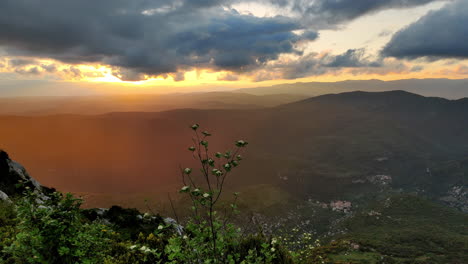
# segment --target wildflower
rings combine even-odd
[[[133,246],[128,247],[133,250],[134,249],[138,246],[136,245],[131,245]]]
[[[275,238],[273,238],[271,242],[272,245],[273,243],[273,245],[277,243],[277,239]]]
[[[211,136],[211,134],[209,133],[210,132],[204,131],[201,133],[205,136]]]
[[[181,188],[181,192],[186,192],[191,188],[188,186],[184,186]]]
[[[243,140],[239,140],[235,142],[235,145],[238,147],[244,147],[249,143]]]
[[[197,124],[195,124],[190,127],[195,131],[199,128],[199,125]]]
[[[192,146],[188,148],[188,150],[193,152],[194,150],[195,152],[196,148]]]
[[[209,158],[208,160],[208,164],[213,167],[215,162],[213,159]]]
[[[197,188],[192,191],[192,195],[197,196],[199,196],[201,194],[201,190]]]
[[[231,165],[228,163],[224,165],[224,168],[226,171],[230,171],[231,169]]]
[[[276,249],[273,247],[271,248],[271,252],[275,252]]]
[[[215,155],[217,158],[221,158],[223,154],[219,152],[216,152]]]
[[[158,230],[161,230],[165,227],[163,225],[159,225],[158,228]]]
[[[144,251],[148,248],[146,246],[142,246],[140,249],[142,251]]]
[[[208,147],[208,141],[204,141],[204,140],[200,142],[200,144],[206,147]]]
[[[188,239],[188,237],[189,236],[185,235],[183,237],[184,240]]]
[[[218,169],[213,169],[212,172],[212,174],[218,177],[223,175],[223,172]]]
[[[238,161],[242,160],[242,156],[241,155],[237,155],[236,158]]]
[[[189,175],[192,171],[192,169],[190,168],[185,168],[184,171],[185,174]]]
[[[210,194],[209,193],[205,193],[204,192],[203,197],[206,198],[210,197]]]

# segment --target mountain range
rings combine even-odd
[[[371,92],[352,92],[319,96],[271,107],[240,109],[182,109],[159,112],[119,112],[96,115],[79,115],[61,114],[41,116],[0,115],[0,130],[1,146],[24,165],[43,184],[78,193],[119,195],[141,193],[166,193],[180,186],[179,166],[194,166],[193,159],[186,149],[191,145],[190,124],[197,123],[214,135],[210,141],[210,151],[221,151],[232,145],[235,140],[242,138],[250,142],[245,161],[237,173],[228,180],[232,189],[263,184],[274,186],[298,199],[356,199],[365,194],[390,189],[420,193],[455,204],[465,211],[468,175],[468,99],[453,100],[422,96],[403,91]],[[454,188],[461,191],[462,196],[453,198]]]

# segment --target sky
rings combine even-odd
[[[147,93],[214,90],[262,86],[291,82],[358,80],[373,79],[390,80],[414,78],[442,78],[459,79],[468,77],[468,0],[217,0],[1,0],[0,5],[0,96],[105,94],[110,93]]]

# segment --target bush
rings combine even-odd
[[[16,263],[94,263],[102,262],[108,246],[107,227],[95,222],[91,223],[85,222],[80,212],[81,200],[74,198],[69,194],[65,195],[55,192],[49,198],[41,197],[37,194],[33,193],[29,193],[21,200],[17,203],[17,211],[18,223],[16,227],[17,231],[16,235],[10,244],[4,248],[4,252]]]
[[[6,260],[5,263],[15,263],[11,261],[7,261],[10,257],[10,255],[3,251],[5,245],[10,245],[14,239],[16,235],[16,213],[13,204],[5,201],[0,201],[0,259]]]

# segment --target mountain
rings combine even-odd
[[[216,151],[223,150],[239,138],[247,139],[251,143],[247,149],[245,162],[229,181],[232,188],[262,184],[276,186],[300,199],[357,199],[370,193],[381,192],[389,189],[416,192],[463,207],[467,202],[468,148],[468,105],[466,99],[454,100],[421,96],[403,91],[377,92],[355,92],[320,96],[271,108],[251,109],[185,109],[154,113],[127,112],[90,116],[72,115],[36,116],[32,117],[0,116],[0,135],[2,147],[19,158],[42,183],[66,191],[105,194],[118,193],[119,197],[134,193],[164,193],[178,188],[180,181],[177,171],[179,166],[193,166],[193,160],[186,150],[191,144],[190,124],[197,122],[214,135],[210,142],[210,149]],[[454,188],[460,191],[458,195],[453,194]]]
[[[43,115],[66,114],[83,114],[90,115],[103,114],[111,112],[154,112],[185,108],[212,109],[252,109],[277,106],[283,104],[307,98],[306,96],[300,95],[283,94],[267,95],[254,95],[242,93],[222,92],[206,92],[204,93],[193,93],[181,94],[183,93],[152,95],[121,95],[95,96],[45,97],[0,97],[0,113],[11,115]]]
[[[375,92],[384,91],[403,90],[425,96],[433,96],[451,99],[459,99],[464,97],[468,97],[468,79],[404,79],[402,80],[389,81],[373,80],[353,80],[337,82],[301,82],[289,84],[281,84],[267,87],[247,88],[237,90],[238,92],[258,95],[289,94],[297,94],[311,96],[315,96],[333,93],[338,93],[356,91],[362,91]]]

